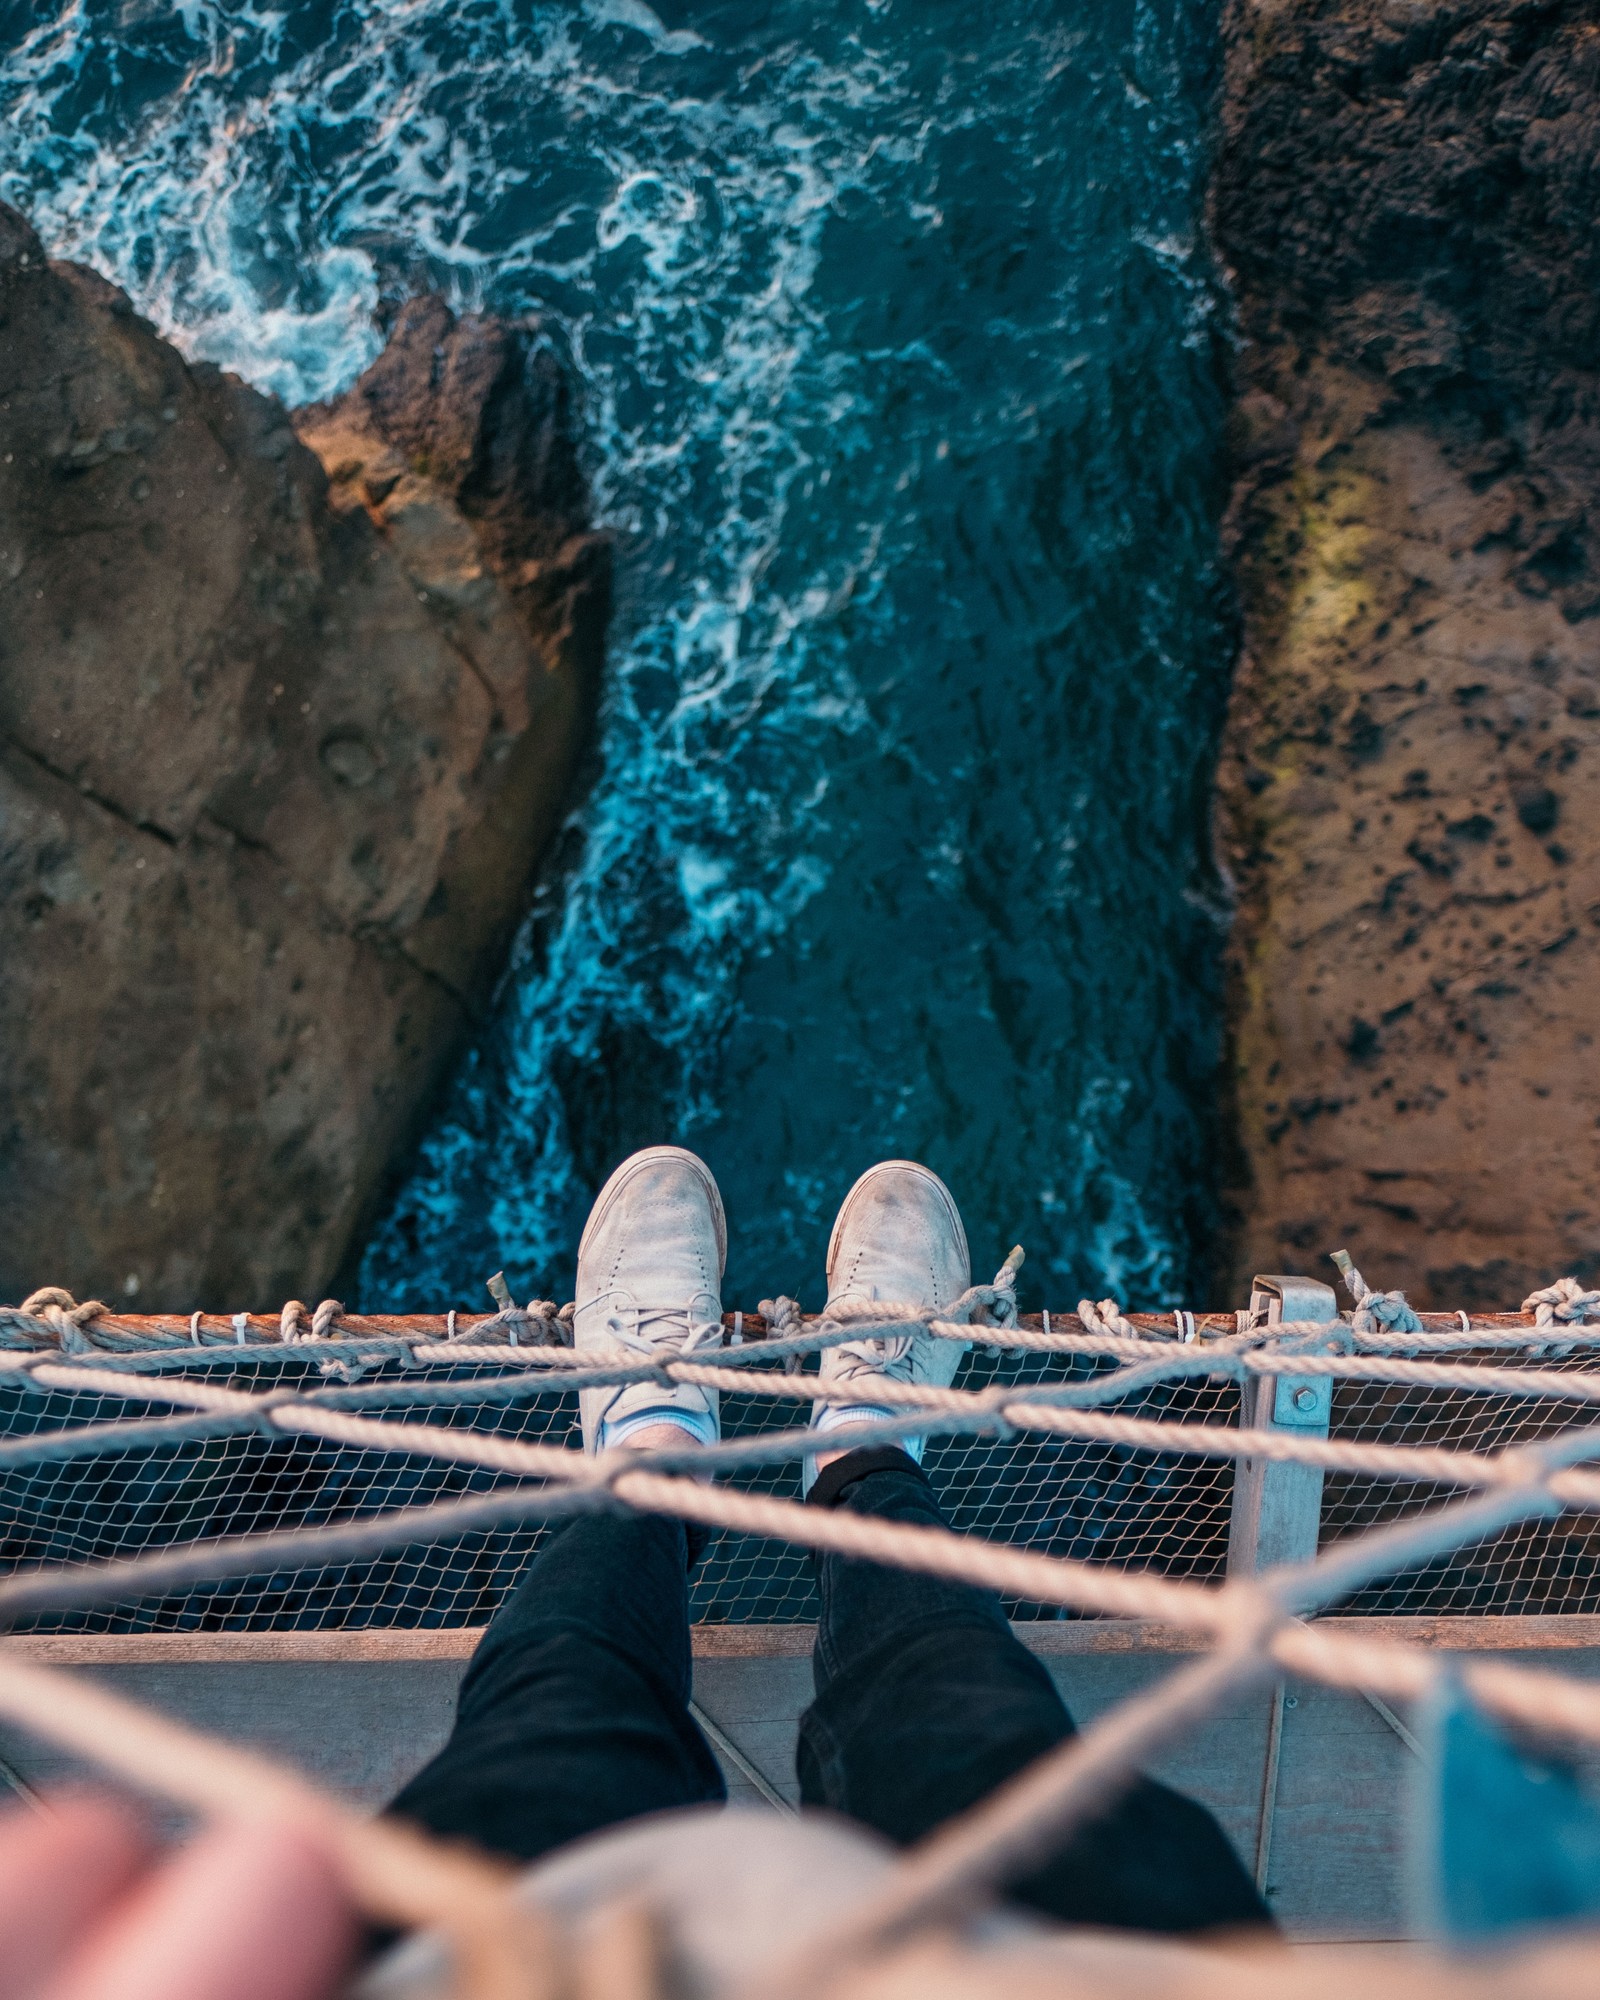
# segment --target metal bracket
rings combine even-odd
[[[1230,1575],[1251,1574],[1280,1563],[1309,1561],[1316,1556],[1323,1477],[1320,1468],[1246,1460],[1236,1466],[1228,1567]],[[1246,1379],[1241,1396],[1241,1422],[1245,1427],[1286,1429],[1326,1437],[1331,1413],[1332,1378],[1259,1376]],[[1250,1318],[1257,1327],[1308,1321],[1328,1324],[1337,1318],[1337,1299],[1331,1287],[1317,1280],[1286,1275],[1258,1275],[1253,1279]]]
[[[1315,1557],[1319,1535],[1323,1474],[1320,1467],[1246,1460],[1236,1464],[1228,1565],[1229,1575],[1252,1574],[1280,1563],[1309,1561]],[[1291,1430],[1310,1436],[1327,1436],[1331,1411],[1331,1377],[1247,1377],[1241,1392],[1241,1422],[1245,1427]],[[1338,1317],[1334,1289],[1317,1280],[1287,1275],[1258,1275],[1253,1279],[1249,1318],[1255,1328],[1291,1322],[1330,1323]],[[1256,1843],[1255,1874],[1258,1891],[1267,1896],[1285,1722],[1286,1686],[1279,1680],[1271,1697]]]
[[[1312,1321],[1327,1322],[1337,1319],[1337,1298],[1332,1287],[1318,1280],[1288,1275],[1258,1275],[1253,1278],[1250,1311],[1256,1325]]]

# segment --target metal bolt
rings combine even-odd
[[[1317,1400],[1317,1392],[1309,1386],[1302,1386],[1293,1392],[1292,1400],[1295,1408],[1303,1412],[1313,1409]]]

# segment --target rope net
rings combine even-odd
[[[1428,1510],[1468,1488],[1404,1453],[1444,1452],[1452,1469],[1600,1422],[1600,1302],[1566,1281],[1515,1315],[1401,1315],[1398,1328],[1356,1315],[1303,1330],[1249,1326],[1247,1314],[1122,1316],[1113,1305],[947,1330],[970,1344],[924,1459],[958,1534],[1043,1555],[1205,1585],[1227,1577],[1237,1459],[1221,1448],[1166,1450],[1161,1445],[1240,1428],[1242,1386],[1275,1356],[1313,1348],[1307,1367],[1337,1365],[1326,1436],[1331,1444],[1399,1449],[1396,1471],[1335,1463],[1325,1471],[1317,1545],[1324,1548]],[[191,1543],[329,1527],[504,1491],[525,1469],[465,1463],[382,1436],[358,1443],[285,1429],[272,1411],[341,1411],[516,1445],[577,1452],[579,1356],[560,1344],[571,1319],[542,1304],[485,1315],[366,1319],[291,1302],[278,1317],[127,1317],[50,1290],[0,1315],[0,1565],[7,1574],[113,1562]],[[334,1563],[290,1561],[244,1578],[123,1602],[40,1611],[33,1630],[89,1632],[436,1628],[483,1624],[515,1582],[546,1529],[534,1518]],[[1591,1515],[1563,1511],[1362,1586],[1340,1608],[1350,1615],[1547,1615],[1600,1610],[1600,1547]],[[731,1490],[793,1498],[817,1351],[848,1332],[779,1301],[776,1318],[729,1314],[722,1403],[724,1446],[773,1446],[767,1461],[726,1466]],[[696,1572],[693,1613],[701,1623],[809,1622],[816,1614],[810,1561],[801,1546],[723,1531]],[[1115,1436],[993,1422],[994,1406],[1098,1409]],[[1014,1618],[1076,1616],[1072,1608],[1011,1597]],[[648,1372],[629,1354],[607,1379]],[[1304,1440],[1285,1432],[1278,1448],[1304,1457]]]
[[[5,1543],[0,1628],[110,1631],[478,1624],[494,1610],[552,1518],[599,1506],[675,1514],[722,1531],[695,1584],[702,1620],[797,1620],[811,1611],[807,1552],[830,1551],[994,1587],[1022,1617],[1137,1617],[1196,1633],[1211,1649],[1107,1714],[915,1849],[772,1990],[802,1992],[1026,1869],[1171,1739],[1244,1687],[1291,1674],[1405,1703],[1428,1693],[1442,1667],[1419,1648],[1306,1622],[1321,1611],[1573,1613],[1593,1608],[1600,1461],[1600,1296],[1564,1279],[1508,1315],[1420,1315],[1343,1264],[1356,1309],[1345,1317],[1267,1324],[1251,1314],[1125,1316],[1110,1302],[1018,1320],[1014,1253],[991,1286],[972,1287],[945,1315],[882,1303],[808,1321],[788,1299],[730,1318],[726,1348],[680,1360],[564,1346],[571,1315],[540,1303],[486,1315],[375,1319],[292,1302],[275,1318],[128,1318],[49,1290],[0,1313],[0,1455]],[[0,1714],[205,1812],[277,1800],[336,1825],[353,1895],[383,1921],[456,1921],[462,1961],[491,1967],[460,1992],[509,1994],[499,1886],[485,1875],[462,1886],[462,1859],[366,1826],[294,1778],[0,1650]],[[821,1440],[807,1425],[814,1396],[857,1404],[859,1385],[830,1392],[811,1370],[830,1344],[910,1335],[962,1342],[970,1349],[952,1388],[879,1380],[884,1421],[826,1433],[825,1449],[929,1435],[926,1462],[954,1520],[951,1531],[799,1506],[796,1461]],[[719,1389],[723,1442],[679,1451],[582,1453],[577,1436],[577,1388],[652,1379]],[[1473,1700],[1514,1729],[1600,1746],[1600,1688],[1550,1672],[1473,1659],[1454,1669]],[[1316,1511],[1301,1555],[1263,1570],[1239,1559],[1241,1507],[1285,1472]]]
[[[99,1562],[197,1540],[320,1525],[496,1490],[513,1482],[505,1473],[253,1431],[61,1460],[3,1465],[3,1569]],[[1207,1581],[1226,1569],[1232,1467],[1091,1442],[975,1439],[958,1435],[931,1439],[924,1460],[958,1531],[1030,1549]],[[488,1620],[546,1531],[534,1524],[403,1550],[362,1563],[281,1572],[131,1606],[51,1614],[33,1629],[100,1632],[464,1626]],[[811,1567],[803,1549],[720,1533],[696,1571],[692,1613],[699,1622],[807,1622],[816,1616]],[[394,1421],[430,1422],[488,1437],[577,1451],[580,1446],[576,1394],[540,1379],[541,1395],[511,1404],[480,1400],[398,1413]],[[151,1408],[135,1398],[24,1389],[0,1376],[5,1440],[139,1421]],[[1015,1356],[981,1348],[964,1361],[957,1388],[1028,1387],[1091,1380],[1115,1364],[1069,1357]],[[1237,1424],[1239,1395],[1236,1384],[1157,1385],[1114,1406],[1131,1417]],[[733,1391],[722,1396],[723,1435],[733,1440],[777,1436],[805,1418],[805,1406]],[[230,1367],[225,1385],[259,1395],[290,1386],[310,1394],[326,1387],[317,1359],[302,1354]],[[798,1497],[797,1464],[792,1460],[730,1472],[735,1489]],[[480,1365],[435,1370],[440,1389],[500,1380]],[[372,1387],[411,1385],[415,1373],[385,1359],[365,1377]]]

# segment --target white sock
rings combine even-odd
[[[845,1406],[829,1405],[813,1416],[813,1428],[823,1431],[889,1420],[903,1412],[872,1405]],[[921,1464],[926,1442],[925,1436],[913,1435],[895,1441],[916,1463]]]
[[[673,1406],[638,1410],[615,1420],[607,1419],[602,1423],[599,1442],[601,1450],[613,1448],[645,1429],[665,1424],[675,1425],[697,1444],[708,1445],[717,1442],[717,1428],[709,1411],[693,1411]]]

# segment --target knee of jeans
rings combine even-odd
[[[802,1804],[825,1807],[865,1822],[901,1846],[920,1839],[946,1820],[970,1808],[1060,1741],[1059,1732],[1039,1716],[1007,1717],[999,1730],[975,1722],[970,1710],[945,1718],[946,1726],[919,1727],[913,1719],[896,1728],[833,1727],[837,1719],[812,1711],[802,1722],[796,1760]]]
[[[1072,1719],[1048,1672],[1007,1630],[997,1634],[988,1623],[943,1617],[919,1621],[920,1628],[891,1634],[827,1679],[801,1725],[801,1751],[820,1802],[851,1811],[862,1786],[875,1795],[898,1790],[920,1795],[922,1778],[936,1767],[941,1788],[954,1787],[973,1797],[1075,1732]]]

